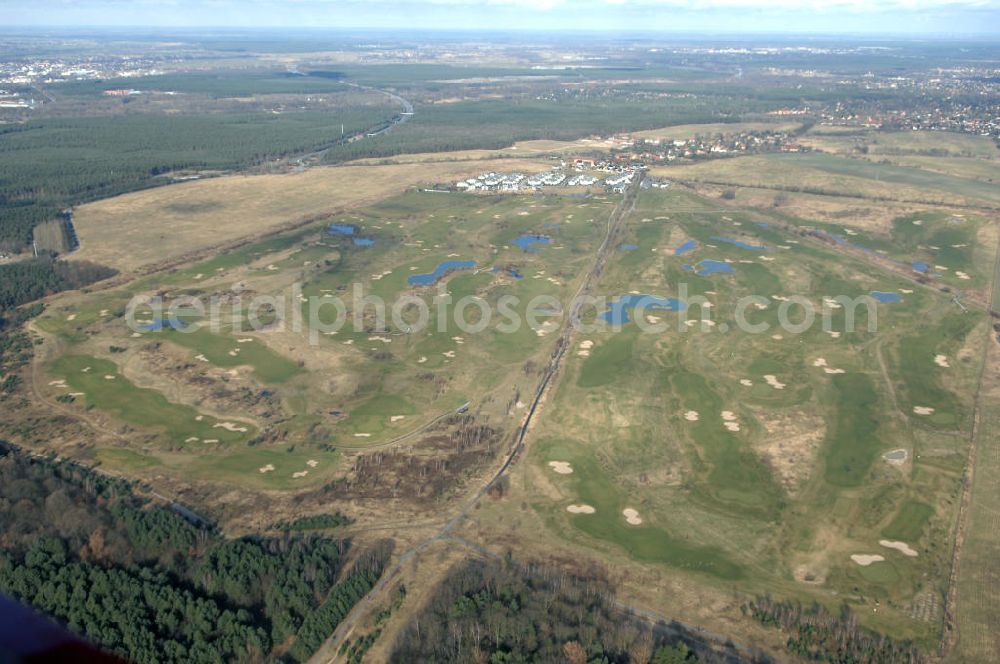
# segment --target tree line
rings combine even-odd
[[[173,511],[143,500],[129,482],[107,477],[70,462],[28,456],[10,445],[1,445],[0,466],[0,591],[38,608],[96,644],[136,662],[305,661],[380,576],[390,551],[385,545],[359,555],[346,574],[341,572],[350,546],[347,541],[314,536],[227,539],[209,529],[197,527]]]

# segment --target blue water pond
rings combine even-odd
[[[421,286],[432,285],[450,271],[475,268],[476,264],[475,261],[446,261],[439,264],[435,270],[429,274],[411,275],[408,279],[408,284],[412,285]]]
[[[755,251],[768,251],[768,247],[761,245],[754,245],[740,240],[719,236],[713,236],[709,238],[715,241],[727,243],[738,247],[744,249]]]
[[[328,228],[328,232],[333,235],[353,235],[356,230],[354,226],[345,224],[331,224]]]
[[[674,256],[680,256],[681,254],[685,254],[690,251],[694,251],[698,244],[695,240],[689,240],[683,244],[675,249],[674,250]]]
[[[872,291],[869,294],[880,303],[897,303],[902,301],[902,296],[898,293],[892,292]]]
[[[675,251],[675,255],[678,256],[693,250],[697,247],[698,243],[694,239],[688,240],[678,247]]]
[[[551,244],[552,240],[548,237],[540,235],[523,234],[511,242],[528,252],[534,252],[539,250],[542,246]]]
[[[914,270],[923,273],[929,271],[930,265],[924,262],[918,262],[914,262],[910,265]]]
[[[679,311],[685,309],[685,304],[676,298],[664,298],[643,294],[628,294],[620,297],[609,305],[608,310],[601,315],[602,320],[615,325],[622,325],[630,321],[628,310],[637,309],[641,311],[649,310],[672,311]]]
[[[695,266],[687,265],[682,266],[687,270],[694,270],[698,276],[708,276],[715,273],[729,274],[734,272],[732,265],[723,261],[707,259],[700,262]]]
[[[354,245],[359,246],[371,246],[375,244],[375,240],[368,238],[364,238],[356,237],[352,240]]]
[[[169,318],[165,320],[161,318],[158,318],[149,323],[137,325],[137,329],[141,331],[159,331],[166,327],[168,327],[177,330],[187,327],[187,323],[182,320],[174,318]]]
[[[521,274],[513,268],[509,267],[505,268],[495,267],[491,269],[493,273],[501,273],[506,274],[516,279],[523,279],[523,275]]]
[[[638,249],[638,245],[623,243],[618,246],[618,251],[634,251]]]

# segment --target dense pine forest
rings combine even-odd
[[[98,281],[114,276],[117,272],[113,269],[85,261],[57,261],[49,257],[42,257],[0,266],[0,312],[11,310],[25,303],[33,301],[50,294],[66,290],[81,288]]]
[[[597,575],[585,578],[569,575],[553,567],[523,567],[508,561],[472,561],[451,570],[421,614],[412,620],[395,641],[391,662],[475,662],[495,664],[522,662],[568,662],[575,664],[679,664],[687,662],[728,662],[745,660],[734,654],[706,650],[697,656],[678,636],[679,626],[651,628],[616,607],[612,588]]]
[[[71,463],[29,456],[5,444],[0,451],[0,590],[49,614],[94,643],[135,662],[304,661],[320,646],[342,618],[378,579],[391,549],[384,545],[359,555],[345,568],[350,543],[322,537],[247,538],[230,540],[207,528],[195,526],[166,506],[154,505],[137,496],[132,485]]]

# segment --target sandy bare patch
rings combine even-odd
[[[699,420],[699,414],[697,411],[689,410],[684,414],[684,418],[688,421],[694,422]]]
[[[929,415],[934,413],[936,410],[932,407],[920,406],[913,406],[913,413],[920,415]]]
[[[572,504],[566,507],[566,511],[575,514],[594,514],[597,510],[595,508],[589,505],[583,504]]]
[[[752,441],[754,448],[779,481],[792,494],[809,479],[815,468],[815,460],[826,433],[825,420],[819,415],[806,410],[776,411],[771,410],[759,412],[756,416],[766,431],[766,435],[757,438]]]
[[[852,561],[861,566],[868,566],[874,563],[886,560],[883,556],[876,554],[854,554],[850,556]]]
[[[909,557],[918,557],[918,552],[910,547],[907,543],[900,541],[884,540],[879,540],[879,544],[884,547],[897,550]]]
[[[937,354],[934,359],[935,364],[941,367],[946,367],[944,368],[950,367],[949,361],[947,355]]]
[[[275,468],[272,464],[268,464],[259,468],[259,472],[263,474],[264,473],[272,472],[276,469]]]
[[[213,425],[213,428],[222,428],[228,431],[233,432],[237,432],[244,433],[248,431],[248,428],[244,426],[240,426],[235,423],[226,421],[224,422],[220,422]]]
[[[558,474],[572,474],[573,470],[569,462],[561,461],[551,461],[547,464],[552,468],[552,470]]]
[[[639,515],[638,511],[632,508],[625,508],[622,513],[626,520],[629,525],[641,525],[643,521]]]
[[[764,375],[763,377],[768,385],[775,389],[780,390],[784,389],[787,384],[779,382],[775,375]]]

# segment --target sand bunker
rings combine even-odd
[[[401,420],[405,418],[405,415],[394,415],[390,417],[390,423],[394,423]]]
[[[886,540],[884,539],[878,541],[881,546],[897,550],[909,557],[918,557],[918,552],[910,547],[906,542]]]
[[[747,387],[751,387],[754,385],[753,384],[752,380],[744,378],[745,379],[740,379],[740,384]]]
[[[369,433],[356,433],[355,432],[354,437],[362,438],[366,438],[371,436],[371,434]]]
[[[259,468],[259,472],[262,473],[272,472],[276,469],[275,468],[272,464],[268,464]]]
[[[454,358],[456,355],[456,353],[453,349],[449,351],[444,352],[441,354],[448,358]]]
[[[850,556],[852,561],[861,566],[868,566],[876,562],[881,562],[885,560],[883,556],[875,554],[871,555],[863,554],[854,554]]]
[[[937,354],[934,359],[935,364],[942,367],[950,367],[947,355]]]
[[[228,431],[233,432],[239,432],[243,433],[248,431],[247,427],[239,426],[234,423],[226,421],[227,422],[220,422],[214,425],[213,424],[213,428],[222,428]]]
[[[186,438],[184,442],[187,443],[196,442],[200,439],[196,436],[192,436],[187,438]]]
[[[594,344],[594,342],[590,340],[585,340],[581,342],[579,347],[584,350],[588,350],[592,348]]]
[[[574,472],[569,462],[561,461],[551,461],[547,464],[551,467],[553,471],[559,474],[570,474]]]
[[[684,414],[684,418],[688,421],[694,422],[699,420],[699,414],[697,411],[689,410]]]
[[[203,354],[199,354],[194,358],[196,359],[203,362],[209,362],[208,358]]]
[[[936,410],[932,407],[920,406],[913,406],[913,413],[920,415],[929,415],[934,413]]]
[[[305,470],[303,471],[299,471],[292,474],[292,477],[296,479],[301,478],[307,476],[309,471]]]
[[[75,314],[71,314],[66,317],[66,321],[72,322],[77,316],[77,314],[73,313]]]
[[[727,430],[731,432],[740,432],[740,424],[737,422],[724,422],[724,425]]]
[[[113,380],[117,377],[113,375],[106,375],[104,376],[105,380]]]
[[[595,508],[589,505],[583,504],[572,504],[568,506],[565,510],[573,514],[593,514],[596,512]]]
[[[785,388],[786,384],[782,383],[773,375],[764,375],[764,378],[768,385],[769,385],[775,389],[780,390]]]
[[[780,334],[775,334],[770,337],[774,340],[782,340],[783,338],[784,337]]]
[[[219,439],[206,439],[202,442],[206,444],[217,443],[219,442]]]
[[[825,367],[827,366],[827,362],[825,358],[818,358],[814,360],[813,365],[815,367]]]
[[[628,524],[633,525],[641,525],[643,521],[639,515],[638,511],[632,508],[625,508],[622,513],[624,516]]]
[[[825,367],[823,371],[827,374],[842,374],[847,372],[843,369],[837,368]]]
[[[315,468],[320,463],[316,460],[311,459],[306,462],[309,467],[311,468]]]
[[[237,343],[241,344],[245,343],[249,343],[255,340],[252,338],[239,338],[241,339],[237,339]]]
[[[957,278],[964,280],[968,280],[971,278],[966,272],[960,271],[956,271],[955,274]]]
[[[721,412],[721,416],[724,421],[736,421],[736,415],[731,411],[726,410]]]

